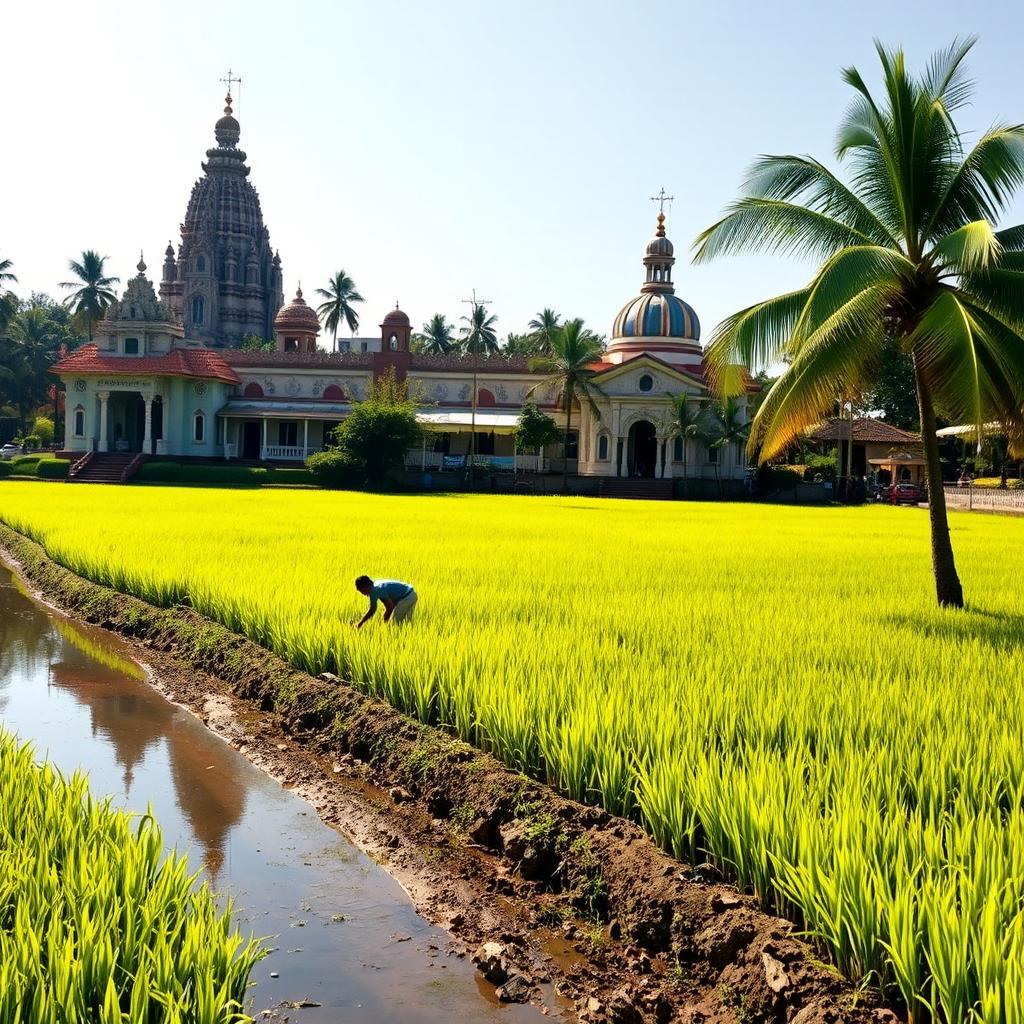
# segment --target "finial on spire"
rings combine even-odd
[[[399,310],[399,303],[397,299],[396,298],[395,305],[395,310]]]
[[[240,85],[242,81],[240,77],[234,76],[230,67],[225,78],[219,80],[227,85],[227,93],[225,99],[226,106],[224,112],[227,115],[232,114],[232,84],[235,83]]]
[[[140,257],[139,261],[137,265],[137,269],[140,275],[144,274],[147,268],[143,257],[143,253],[140,249]]]
[[[300,300],[303,298],[303,295],[301,287],[301,282],[299,280],[296,294],[296,298]]]

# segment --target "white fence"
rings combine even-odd
[[[304,461],[310,455],[322,449],[315,447],[267,445],[261,448],[260,460],[289,461]]]
[[[953,509],[992,511],[1007,511],[1024,513],[1024,489],[1006,489],[970,486],[948,486],[944,488],[947,507]]]

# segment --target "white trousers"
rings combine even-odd
[[[410,593],[395,603],[392,619],[395,623],[411,620],[419,597],[414,589]]]

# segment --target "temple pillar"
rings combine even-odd
[[[99,452],[109,452],[108,433],[108,402],[110,393],[107,391],[101,391],[96,393],[100,403],[100,414],[98,448]]]
[[[655,472],[655,477],[659,479],[663,477],[664,473],[664,443],[661,438],[656,438],[657,452]]]
[[[143,395],[145,411],[144,426],[144,436],[142,446],[142,452],[148,455],[152,453],[152,413],[153,397],[150,395]]]
[[[266,459],[267,434],[267,418],[262,418],[262,437],[260,455],[260,460],[262,461]]]
[[[623,475],[622,470],[622,466],[624,451],[626,446],[624,440],[621,436],[615,438],[617,454],[616,461],[616,471],[615,476],[620,477]]]
[[[309,454],[308,447],[308,420],[304,420],[303,447],[303,459],[307,458]]]

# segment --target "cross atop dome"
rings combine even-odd
[[[227,93],[225,101],[226,105],[225,114],[231,114],[232,92],[232,84],[235,83],[240,85],[242,81],[240,77],[234,76],[230,67],[226,76],[219,80],[227,85]]]

